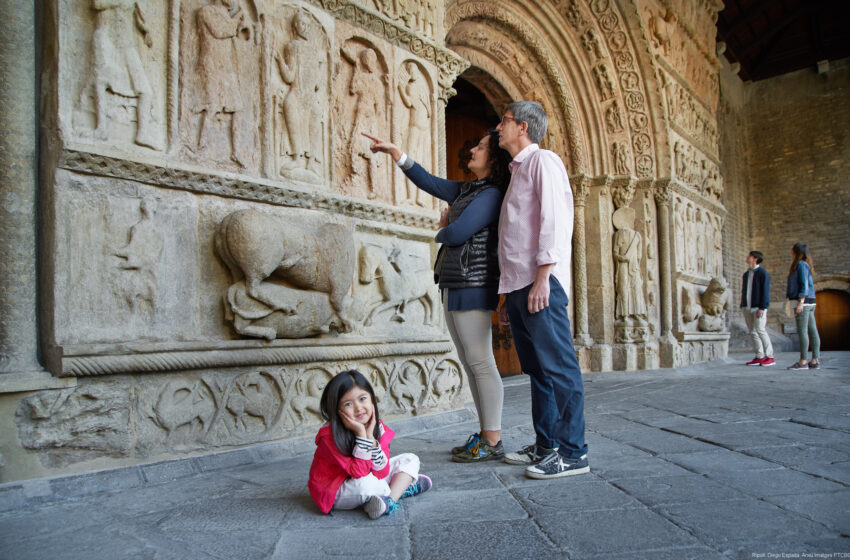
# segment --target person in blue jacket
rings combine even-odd
[[[806,244],[799,242],[792,247],[793,262],[790,267],[787,285],[786,298],[791,301],[791,306],[794,310],[800,346],[800,360],[788,368],[796,370],[803,369],[820,369],[819,355],[820,349],[820,340],[815,320],[815,310],[816,302],[813,278],[814,269],[812,257]],[[807,361],[808,350],[811,343],[812,357],[811,361]]]
[[[501,420],[504,390],[492,350],[491,314],[498,308],[499,269],[497,249],[498,243],[498,223],[503,197],[510,179],[510,155],[498,146],[499,133],[492,129],[470,150],[469,169],[477,178],[472,181],[450,181],[430,174],[395,145],[369,134],[362,133],[372,141],[370,148],[373,153],[381,152],[389,154],[409,179],[420,189],[448,203],[449,207],[442,212],[436,241],[442,244],[435,265],[435,280],[439,283],[447,325],[466,373],[480,423],[480,432],[471,435],[465,444],[452,449],[452,460],[458,462],[474,462],[503,459],[504,453],[501,437]]]
[[[745,259],[749,269],[744,273],[741,297],[741,306],[756,354],[755,358],[745,365],[752,366],[775,366],[772,343],[766,329],[767,310],[770,304],[770,276],[765,269],[760,266],[763,261],[763,254],[758,251],[751,251]]]

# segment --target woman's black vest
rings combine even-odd
[[[435,265],[435,280],[441,288],[465,288],[497,286],[499,282],[498,248],[498,219],[477,232],[464,243],[457,246],[444,245],[440,248]],[[463,183],[457,197],[451,204],[447,220],[449,224],[453,223],[478,194],[488,188],[495,188],[485,179]]]

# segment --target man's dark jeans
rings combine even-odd
[[[577,458],[587,453],[585,438],[584,397],[583,381],[573,345],[570,324],[566,307],[569,299],[555,276],[550,276],[549,306],[534,314],[528,312],[528,295],[532,285],[506,294],[506,303],[513,339],[523,371],[531,377],[532,416],[537,445],[547,448],[559,447],[559,453],[568,458]]]

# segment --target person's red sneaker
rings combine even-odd
[[[766,357],[761,360],[760,366],[771,366],[775,365],[775,359],[770,357]]]
[[[752,360],[746,363],[747,366],[758,366],[762,365],[762,360],[764,359],[760,358],[757,357]]]

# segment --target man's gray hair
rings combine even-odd
[[[512,111],[515,123],[527,122],[529,138],[533,143],[539,144],[545,135],[548,127],[548,118],[543,108],[538,102],[532,101],[518,101],[510,103],[507,107],[505,111]]]

